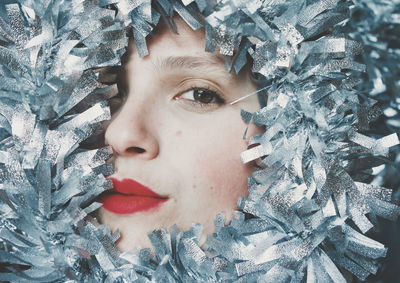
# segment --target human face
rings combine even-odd
[[[125,95],[124,103],[113,116],[105,132],[106,141],[113,149],[113,162],[115,162],[115,173],[110,177],[116,180],[133,179],[160,196],[164,197],[163,201],[148,203],[144,200],[128,202],[129,212],[115,211],[106,205],[107,200],[114,207],[125,200],[123,195],[115,200],[106,199],[98,215],[100,222],[108,224],[112,230],[120,229],[121,237],[117,244],[122,251],[131,250],[136,247],[147,247],[151,246],[146,234],[158,228],[167,229],[175,223],[182,230],[189,229],[192,223],[201,223],[204,228],[201,243],[205,239],[204,235],[213,233],[215,215],[221,212],[225,213],[227,221],[231,219],[239,197],[247,197],[247,177],[251,175],[251,165],[243,165],[240,159],[240,153],[247,149],[248,141],[242,138],[247,126],[241,119],[240,108],[255,112],[258,108],[257,98],[253,97],[234,105],[228,103],[246,94],[256,90],[247,70],[235,75],[230,75],[225,68],[223,56],[204,52],[205,36],[202,30],[194,31],[181,20],[176,18],[179,35],[174,34],[167,27],[162,27],[156,36],[148,40],[149,55],[143,58],[139,58],[134,44],[131,40],[122,66],[120,89]],[[257,132],[257,128],[250,128],[250,136]]]

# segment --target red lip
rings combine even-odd
[[[109,179],[113,181],[113,189],[103,194],[100,199],[105,209],[116,214],[134,214],[132,213],[147,211],[151,209],[155,209],[161,205],[161,204],[169,199],[156,193],[149,188],[132,179],[123,179],[122,181],[112,178]]]

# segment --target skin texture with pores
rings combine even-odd
[[[175,223],[179,229],[188,230],[192,223],[201,223],[204,228],[200,244],[204,242],[206,235],[213,232],[215,216],[221,212],[225,213],[227,222],[231,219],[239,197],[247,197],[247,177],[251,175],[253,169],[251,165],[242,163],[239,154],[247,149],[248,141],[242,139],[247,126],[240,117],[240,108],[254,113],[259,107],[256,95],[234,105],[229,105],[230,102],[256,89],[246,69],[237,75],[228,73],[224,64],[224,56],[210,53],[204,51],[205,37],[203,28],[194,32],[182,19],[175,17],[179,35],[175,34],[165,26],[161,26],[156,35],[148,39],[149,56],[139,58],[134,42],[130,41],[127,54],[124,58],[119,87],[124,96],[123,102],[106,127],[106,143],[113,148],[113,157],[111,161],[115,163],[115,172],[111,177],[121,180],[125,178],[133,179],[148,187],[159,195],[168,196],[168,200],[156,209],[130,214],[115,214],[101,207],[98,213],[99,222],[109,225],[113,231],[119,228],[121,236],[116,245],[123,251],[131,250],[137,247],[151,247],[147,233],[159,228],[167,229]],[[252,124],[247,133],[248,137],[262,132]]]

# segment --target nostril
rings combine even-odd
[[[129,147],[127,150],[127,152],[132,153],[142,153],[146,151],[142,148],[138,147]]]

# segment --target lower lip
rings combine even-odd
[[[126,195],[118,193],[111,193],[103,195],[100,201],[105,209],[111,212],[118,214],[132,214],[138,212],[143,212],[151,210],[157,209],[160,205],[168,200],[167,198],[157,198],[144,196],[130,195]]]

